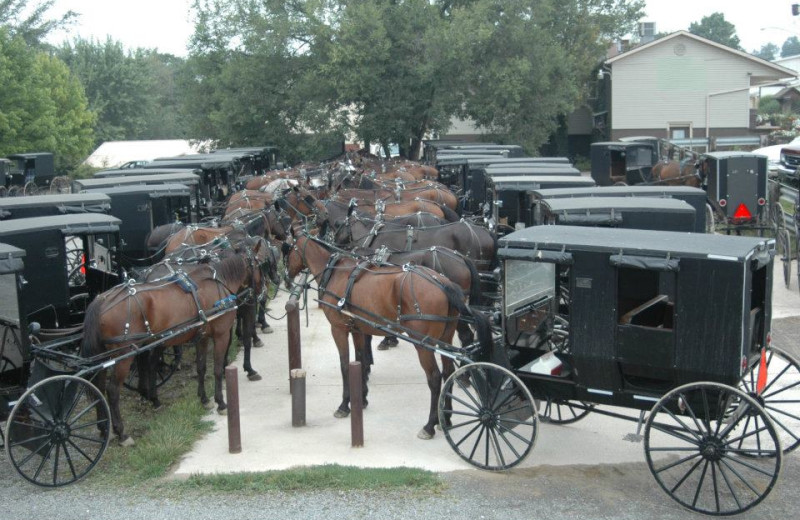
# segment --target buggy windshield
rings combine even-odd
[[[505,308],[506,314],[510,314],[528,304],[555,297],[555,264],[517,260],[506,260],[505,265]]]

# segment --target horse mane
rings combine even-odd
[[[224,284],[230,287],[231,284],[238,283],[247,276],[248,262],[239,254],[232,253],[213,265],[213,268],[216,272],[216,277]]]

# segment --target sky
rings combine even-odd
[[[78,36],[104,41],[108,35],[121,42],[129,50],[137,47],[156,48],[163,52],[184,56],[188,53],[186,47],[193,28],[190,17],[191,0],[56,0],[54,14],[71,9],[82,14],[79,21],[68,33],[61,32],[50,38],[51,43],[59,44],[65,40]],[[723,12],[726,20],[735,25],[742,47],[749,52],[760,49],[763,44],[771,42],[780,47],[789,36],[800,36],[800,17],[791,16],[791,4],[800,0],[677,0],[647,0],[644,21],[655,22],[657,32],[670,32],[687,28],[691,23],[715,12]]]

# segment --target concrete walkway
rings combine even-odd
[[[473,469],[452,451],[440,430],[432,441],[417,439],[417,433],[426,421],[429,407],[429,391],[414,348],[407,342],[387,351],[375,351],[375,362],[370,380],[369,406],[364,413],[364,447],[351,448],[349,419],[335,419],[333,413],[341,399],[342,386],[337,354],[325,316],[312,300],[309,305],[307,327],[305,313],[301,312],[302,362],[307,374],[307,426],[295,428],[291,424],[291,398],[289,392],[286,320],[269,319],[275,333],[261,336],[266,346],[252,351],[252,364],[264,378],[259,382],[249,382],[240,370],[239,377],[242,453],[229,455],[226,418],[213,412],[208,417],[216,423],[214,431],[201,440],[179,465],[176,475],[276,470],[293,467],[334,463],[362,467],[416,467],[436,471]],[[635,431],[636,424],[591,414],[587,418],[572,425],[560,426],[541,424],[536,447],[521,466],[595,464],[644,461],[643,445],[622,439]],[[795,277],[788,291],[783,284],[782,266],[779,260],[776,264],[773,303],[773,318],[800,316],[800,295]],[[281,317],[288,294],[283,292],[270,304],[273,316]]]

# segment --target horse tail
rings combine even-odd
[[[104,349],[102,339],[100,322],[101,318],[102,302],[102,298],[97,298],[90,303],[86,310],[84,321],[82,342],[81,343],[81,356],[87,358],[102,353]]]
[[[447,297],[450,305],[458,310],[462,317],[467,316],[471,317],[476,331],[479,343],[483,352],[491,356],[493,360],[499,361],[504,366],[508,366],[508,362],[498,358],[498,350],[504,350],[495,348],[492,336],[490,320],[488,316],[481,312],[473,309],[463,301],[463,293],[460,288],[452,283],[441,283],[443,291]]]
[[[469,301],[470,305],[483,305],[483,299],[481,287],[481,282],[479,272],[478,272],[474,262],[469,258],[464,255],[459,255],[463,260],[470,273],[470,278]]]
[[[444,215],[445,220],[448,222],[458,222],[461,218],[458,213],[454,211],[448,207],[440,203],[440,207]]]

